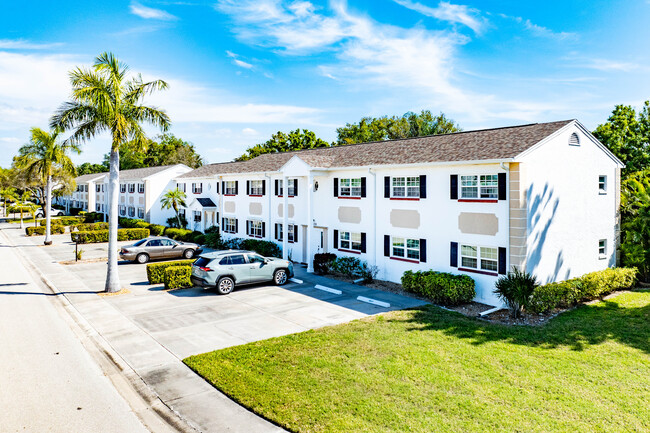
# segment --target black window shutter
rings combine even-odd
[[[277,240],[279,240],[278,235],[278,225],[280,224],[276,223],[275,222],[274,229],[274,238]],[[277,184],[277,179],[276,181],[276,186]]]
[[[250,182],[248,179],[246,182],[246,194],[249,195],[250,195]]]
[[[422,263],[426,263],[427,258],[426,255],[426,239],[420,239],[420,257],[419,261]]]
[[[498,176],[498,200],[506,200],[506,173],[499,173]]]
[[[361,177],[361,198],[366,197],[366,177]]]
[[[385,257],[389,257],[390,255],[390,236],[388,235],[384,235],[384,255]]]
[[[279,180],[277,179],[274,180],[274,185],[275,195],[278,196],[279,196]]]
[[[333,181],[333,185],[334,185],[333,189],[334,193],[334,197],[338,197],[339,194],[338,189],[338,178],[334,178]]]
[[[219,218],[219,212],[216,213],[216,217],[217,225],[220,219]]]
[[[334,248],[338,248],[338,240],[339,234],[338,230],[334,230],[333,233],[333,244]]]
[[[263,238],[266,237],[265,226],[265,222],[262,222],[262,236]]]
[[[498,250],[498,273],[501,274],[506,274],[507,272],[507,263],[506,248],[504,247],[499,247]]]
[[[420,175],[420,198],[426,198],[427,193],[426,186],[426,175]]]
[[[266,193],[266,181],[264,180],[262,180],[262,195],[265,195]]]
[[[459,199],[458,198],[458,175],[450,175],[450,199],[455,200]]]
[[[238,233],[238,219],[235,219],[235,233]]]
[[[238,195],[238,181],[239,180],[235,181],[235,190],[234,194],[237,195]]]
[[[225,226],[225,218],[222,218],[221,223],[222,231]]]
[[[385,176],[384,179],[384,198],[390,198],[390,176]]]
[[[222,191],[225,195],[225,181],[222,181],[221,183],[222,189]]]
[[[294,196],[298,196],[298,179],[294,179],[293,181],[294,183]]]
[[[362,232],[361,235],[361,251],[362,253],[366,253],[366,233]]]
[[[450,266],[454,267],[458,267],[458,243],[456,242],[451,242],[450,255]]]
[[[246,220],[246,234],[249,235],[250,233],[250,221],[248,220]]]
[[[298,242],[298,226],[296,225],[293,226],[294,238],[294,242]]]

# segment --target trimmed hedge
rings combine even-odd
[[[327,275],[330,271],[332,262],[338,257],[332,253],[318,253],[314,255],[313,265],[315,273],[319,275]]]
[[[44,225],[39,227],[25,227],[26,232],[26,236],[41,235],[45,235],[46,229]],[[61,234],[65,233],[65,227],[61,225],[51,225],[51,234]]]
[[[580,277],[564,281],[546,284],[535,289],[530,300],[527,310],[534,313],[545,313],[558,308],[569,308],[581,302],[597,299],[614,291],[630,289],[636,284],[638,272],[636,268],[609,268],[604,270],[586,274]]]
[[[104,216],[102,213],[96,212],[87,212],[82,214],[80,211],[80,216],[83,216],[84,221],[82,222],[87,223],[101,222],[104,220]]]
[[[90,243],[95,243],[108,242],[108,230],[98,230],[94,231],[82,231],[71,233],[71,241],[83,244]],[[148,229],[118,229],[118,241],[137,240],[148,237],[150,233]]]
[[[191,274],[191,266],[170,266],[165,269],[164,274],[164,285],[165,289],[171,289],[186,288],[193,287],[193,285],[190,278]]]
[[[170,267],[175,266],[181,266],[191,268],[191,264],[195,261],[193,259],[191,260],[183,260],[154,263],[147,264],[146,268],[147,270],[147,278],[150,284],[158,284],[164,282],[165,274],[165,270]]]
[[[275,242],[257,239],[231,238],[222,241],[222,245],[223,249],[240,249],[253,251],[263,256],[281,258],[282,256],[282,248],[277,244]]]
[[[86,223],[78,224],[70,226],[70,230],[81,231],[89,231],[104,230],[108,230],[110,224],[103,222],[97,222],[95,223]]]
[[[161,225],[151,224],[150,223],[148,227],[152,236],[159,236],[163,234],[165,229],[165,226]]]
[[[123,217],[118,217],[118,223],[121,227],[126,228],[147,228],[145,227],[138,227],[138,223],[143,223],[147,224],[144,220],[140,219],[127,218]]]
[[[193,233],[192,230],[183,229],[175,228],[165,228],[164,235],[175,240],[182,241],[188,241],[189,237]]]
[[[65,217],[51,218],[51,226],[57,225],[66,226],[76,225],[84,222],[84,218],[76,217],[69,217],[71,216]],[[41,227],[46,225],[46,219],[42,219],[40,222]]]
[[[475,296],[475,283],[473,279],[466,275],[456,275],[449,273],[433,271],[417,271],[419,272],[406,271],[403,275],[401,280],[403,288],[408,291],[425,296],[433,302],[442,305],[457,305],[470,302]]]

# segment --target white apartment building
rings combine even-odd
[[[103,183],[103,179],[106,173],[98,173],[96,174],[89,174],[80,176],[75,179],[76,183],[76,190],[71,195],[60,197],[56,200],[57,204],[65,206],[67,211],[69,212],[71,208],[77,208],[86,211],[94,211],[96,194],[95,193],[96,185]]]
[[[118,215],[122,217],[137,218],[156,224],[165,224],[167,218],[174,216],[173,210],[163,210],[160,203],[163,194],[175,186],[174,178],[192,169],[183,164],[165,166],[141,168],[120,171],[120,187],[118,201]],[[86,185],[83,192],[76,192],[68,199],[75,204],[75,194],[84,194],[80,198],[86,198],[84,210],[103,213],[108,221],[108,203],[109,173],[102,173],[94,175],[85,175],[77,178],[78,186]],[[96,176],[89,180],[85,176]]]
[[[212,225],[220,225],[223,236],[253,237],[282,243],[284,257],[307,264],[311,271],[314,253],[325,252],[357,257],[379,268],[378,278],[398,282],[406,270],[433,270],[468,274],[476,280],[477,301],[493,305],[501,304],[492,292],[496,279],[514,266],[535,274],[542,283],[567,279],[615,265],[619,225],[620,170],[624,165],[575,120],[554,122],[309,150],[262,155],[249,161],[208,165],[176,177],[177,185],[189,195],[186,216],[192,229],[203,230]]]

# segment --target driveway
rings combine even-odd
[[[228,296],[220,296],[215,291],[196,288],[165,292],[162,285],[148,285],[145,265],[122,262],[118,268],[122,284],[131,293],[115,296],[97,296],[96,292],[103,290],[106,272],[106,244],[84,245],[84,262],[75,264],[60,264],[74,258],[74,247],[68,234],[53,236],[54,246],[39,247],[43,237],[27,238],[18,230],[7,230],[14,244],[21,247],[31,260],[65,295],[77,309],[147,384],[154,389],[165,403],[177,412],[189,423],[202,431],[271,431],[279,429],[236,405],[191,372],[180,361],[188,356],[232,346],[346,322],[374,314],[421,305],[422,301],[309,274],[298,266],[295,281],[283,286],[257,285],[237,289]],[[381,306],[358,299],[378,300]]]

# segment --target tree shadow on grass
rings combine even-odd
[[[551,349],[565,346],[581,352],[587,346],[600,344],[609,341],[616,341],[650,354],[650,302],[640,307],[621,305],[617,296],[594,304],[584,305],[550,320],[546,325],[536,327],[530,326],[514,326],[486,323],[477,319],[468,318],[433,306],[427,306],[417,309],[409,321],[413,326],[409,329],[415,331],[436,330],[455,337],[469,340],[476,345],[499,341],[515,344]],[[644,292],[650,297],[650,290],[638,290],[637,293]]]

